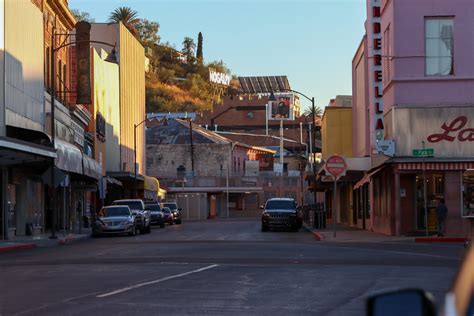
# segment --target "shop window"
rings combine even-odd
[[[454,50],[453,27],[453,18],[427,18],[425,21],[425,66],[426,76],[439,76],[454,75]]]
[[[467,170],[463,175],[463,209],[462,207],[463,212],[462,216],[465,217],[473,217],[474,219],[474,170]]]

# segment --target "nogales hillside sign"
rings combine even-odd
[[[209,72],[209,79],[211,83],[227,86],[231,85],[230,84],[231,76],[227,74],[223,73],[217,72],[214,70],[210,69]]]

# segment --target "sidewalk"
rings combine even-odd
[[[336,238],[334,238],[333,231],[333,227],[328,225],[326,229],[316,229],[304,223],[303,226],[304,229],[312,233],[315,239],[319,241],[330,242],[399,242],[415,242],[414,237],[396,236],[388,236],[383,234],[371,232],[362,229],[351,227],[337,225],[336,230]]]
[[[51,247],[59,245],[62,245],[89,238],[91,235],[91,229],[83,228],[80,234],[66,233],[65,235],[61,232],[56,232],[57,239],[50,239],[51,233],[31,236],[16,236],[8,240],[0,240],[0,253],[24,249],[30,249],[38,247]]]
[[[344,226],[338,225],[336,228],[336,239],[334,236],[333,227],[329,224],[326,229],[316,229],[304,223],[303,228],[314,235],[315,240],[329,242],[375,242],[379,243],[388,242],[425,243],[464,243],[468,238],[448,237],[441,237],[431,236],[425,237],[403,236],[390,236],[379,233],[371,232],[358,228]]]

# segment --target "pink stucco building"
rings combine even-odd
[[[432,233],[437,231],[436,205],[441,198],[445,199],[449,211],[447,219],[447,236],[466,236],[471,234],[471,223],[474,219],[474,6],[473,0],[426,0],[422,1],[400,0],[367,0],[366,32],[352,60],[353,78],[353,156],[370,158],[371,168],[363,179],[353,187],[356,208],[361,208],[359,220],[372,230],[394,235],[428,231]],[[422,148],[431,149],[424,152],[415,151]]]

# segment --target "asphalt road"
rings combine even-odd
[[[218,220],[214,221],[190,222],[153,230],[151,234],[132,237],[109,237],[80,241],[69,245],[18,251],[0,255],[0,315],[242,315],[363,315],[366,297],[377,292],[404,287],[421,287],[433,293],[439,302],[443,302],[444,294],[450,286],[464,249],[458,245],[424,245],[407,242],[399,243],[348,243],[316,242],[309,232],[260,232],[259,220]]]

